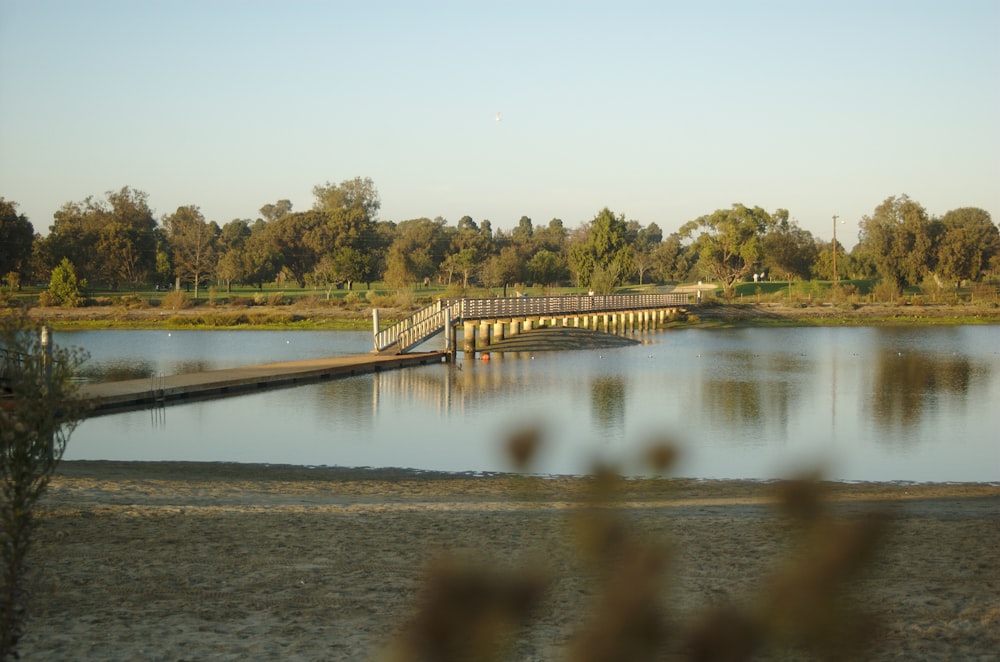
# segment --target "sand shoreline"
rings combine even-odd
[[[443,556],[474,558],[491,567],[529,567],[543,559],[553,581],[530,627],[521,630],[508,659],[558,660],[583,625],[594,590],[570,522],[593,503],[593,478],[450,474],[400,470],[317,468],[207,463],[64,462],[44,499],[36,547],[31,617],[22,648],[25,659],[352,659],[376,659],[414,617],[430,565]],[[883,512],[892,523],[885,544],[857,588],[864,600],[877,607],[883,625],[867,652],[872,659],[990,659],[1000,645],[1000,487],[994,484],[825,483],[827,509],[844,520]],[[625,480],[600,503],[643,539],[662,541],[673,560],[663,596],[678,621],[720,604],[743,604],[758,592],[795,545],[795,528],[775,507],[778,484],[749,481],[675,480]]]

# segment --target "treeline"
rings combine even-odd
[[[908,196],[889,197],[860,220],[859,244],[848,254],[839,243],[821,241],[798,225],[783,208],[772,212],[739,204],[693,219],[666,237],[656,222],[645,226],[605,208],[577,228],[567,228],[559,218],[538,227],[525,215],[511,231],[494,230],[490,221],[464,216],[451,226],[444,218],[417,218],[398,222],[379,220],[380,198],[371,178],[359,178],[314,187],[314,204],[308,211],[294,211],[288,199],[263,205],[257,219],[236,219],[222,225],[207,219],[196,205],[184,206],[158,220],[150,209],[147,194],[128,187],[107,193],[105,198],[66,203],[55,214],[47,236],[41,237],[13,202],[0,197],[0,276],[9,290],[26,283],[50,283],[53,292],[68,279],[114,290],[135,290],[152,284],[169,288],[183,282],[196,293],[210,281],[227,288],[235,284],[257,286],[276,281],[328,290],[379,281],[396,289],[426,283],[506,289],[516,284],[573,285],[607,293],[620,285],[702,280],[718,283],[729,293],[741,281],[764,277],[773,280],[835,279],[860,279],[878,278],[893,288],[929,283],[946,288],[1000,274],[1000,231],[984,209],[962,207],[935,218]]]

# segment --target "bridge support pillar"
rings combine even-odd
[[[502,321],[497,321],[493,323],[492,328],[493,341],[500,341],[504,339],[504,325]]]
[[[524,331],[528,331],[532,330],[533,326],[533,323],[531,318],[526,318],[523,323],[523,329]]]
[[[509,335],[513,337],[513,336],[517,336],[520,332],[520,321],[512,319],[509,324]]]
[[[489,347],[491,343],[490,332],[490,326],[489,322],[484,320],[479,323],[479,344],[483,347]]]
[[[469,353],[475,353],[475,323],[471,321],[465,321],[463,325],[463,351]]]

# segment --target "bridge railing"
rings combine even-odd
[[[444,300],[451,305],[460,304],[460,319],[487,319],[529,316],[551,316],[662,308],[688,304],[688,295],[684,293],[659,294],[566,295],[562,296],[499,298],[457,299]]]

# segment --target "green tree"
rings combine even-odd
[[[566,254],[568,233],[561,219],[554,218],[549,221],[548,225],[542,228],[538,228],[534,230],[534,244],[537,250],[545,250],[562,255],[564,259]]]
[[[330,213],[345,209],[359,209],[362,213],[364,218],[371,222],[375,222],[378,218],[378,214],[381,204],[380,197],[373,181],[369,178],[354,177],[354,179],[342,181],[339,185],[327,182],[323,185],[318,185],[313,188],[313,192],[315,199],[313,209]]]
[[[75,307],[82,305],[84,300],[84,292],[87,283],[85,279],[78,279],[74,265],[66,257],[52,270],[48,293],[53,303],[60,306]]]
[[[936,252],[937,274],[946,281],[958,282],[964,280],[979,281],[992,260],[1000,254],[1000,230],[993,223],[989,213],[980,208],[966,207],[947,212],[940,220],[941,232],[937,239]]]
[[[686,238],[694,238],[693,246],[698,258],[698,268],[709,280],[720,282],[727,296],[732,296],[736,284],[748,276],[761,261],[763,255],[762,239],[771,222],[771,216],[760,207],[749,208],[742,204],[735,204],[729,209],[721,209],[687,223],[681,227],[679,234]]]
[[[387,260],[386,282],[397,288],[407,287],[415,283],[426,282],[436,274],[446,255],[450,241],[445,229],[443,219],[418,218],[400,222],[396,228],[395,238],[389,249]]]
[[[654,254],[656,249],[662,240],[662,231],[655,222],[644,228],[634,221],[630,221],[627,228],[627,238],[632,248],[632,259],[634,271],[638,277],[638,282],[641,286],[644,282],[646,273],[652,271],[656,266],[657,262]]]
[[[293,204],[287,199],[282,199],[273,204],[269,203],[262,206],[259,211],[265,221],[274,221],[286,215],[292,211]]]
[[[811,233],[801,228],[794,220],[790,220],[786,210],[777,210],[774,215],[774,221],[762,239],[762,267],[768,273],[783,280],[810,279],[811,269],[818,256],[818,249],[815,239]],[[848,266],[845,258],[844,267]]]
[[[146,193],[126,186],[117,191],[107,191],[105,201],[88,197],[80,203],[66,203],[54,215],[54,222],[45,241],[47,248],[45,254],[55,263],[66,257],[73,263],[83,279],[103,281],[112,289],[117,289],[121,283],[129,283],[134,289],[155,270],[159,230]],[[50,269],[55,265],[51,262],[45,268]]]
[[[100,232],[97,247],[100,256],[101,272],[112,289],[117,289],[119,283],[127,283],[135,290],[155,270],[155,253],[159,230],[155,217],[148,203],[148,194],[128,187],[106,193],[108,204],[103,210],[106,220]]]
[[[329,246],[329,217],[325,212],[314,210],[306,212],[296,212],[285,215],[274,221],[266,224],[262,239],[268,252],[274,257],[276,269],[284,272],[289,276],[303,289],[306,284],[306,276],[312,272],[320,260],[325,248]]]
[[[3,377],[6,394],[0,410],[0,561],[0,660],[17,659],[17,645],[27,624],[28,594],[25,584],[32,538],[37,526],[35,510],[63,453],[70,435],[85,414],[85,408],[77,398],[76,374],[86,357],[82,352],[66,350],[44,342],[40,329],[22,315],[6,315],[0,321],[0,373]]]
[[[605,206],[594,219],[583,227],[581,232],[574,235],[569,251],[569,266],[577,275],[577,280],[581,286],[589,285],[594,272],[599,269],[604,277],[613,276],[615,285],[620,284],[626,275],[632,272],[634,267],[632,247],[628,243],[628,227],[623,215],[616,215]]]
[[[491,256],[483,265],[482,278],[485,286],[491,288],[503,288],[503,297],[506,297],[510,286],[523,280],[525,263],[515,246],[510,245],[502,247],[499,253]]]
[[[542,284],[546,286],[551,286],[568,277],[568,271],[565,258],[561,254],[545,249],[541,249],[534,254],[527,263],[527,272],[529,277],[533,282]]]
[[[226,283],[226,291],[231,292],[232,282],[245,282],[248,271],[246,256],[247,252],[246,247],[247,241],[251,235],[250,221],[245,219],[234,219],[222,227],[218,237],[216,246],[218,255],[216,263],[216,275],[218,279]]]
[[[17,213],[17,204],[0,197],[0,276],[4,277],[12,273],[17,274],[19,282],[29,276],[34,240],[34,228],[26,216]]]
[[[263,283],[273,280],[280,267],[280,255],[276,253],[271,240],[269,228],[270,224],[259,220],[250,226],[250,236],[246,239],[241,256],[242,281],[262,289]]]
[[[164,218],[164,223],[173,252],[173,261],[177,277],[193,284],[194,298],[198,298],[201,283],[208,280],[214,272],[217,260],[216,241],[219,231],[217,224],[207,222],[198,207],[194,205],[180,207],[172,214]]]
[[[531,242],[534,234],[534,230],[532,220],[526,216],[522,216],[519,220],[517,227],[511,232],[511,237],[514,242],[520,244],[527,244]]]
[[[899,289],[905,286],[917,284],[934,268],[933,241],[933,228],[925,209],[905,195],[889,197],[875,209],[871,216],[864,216],[860,223],[859,248],[874,266],[880,278]]]
[[[684,280],[691,269],[688,257],[688,250],[683,244],[678,233],[673,233],[659,243],[653,252],[652,257],[654,262],[653,271],[658,278],[666,282],[675,282]]]

